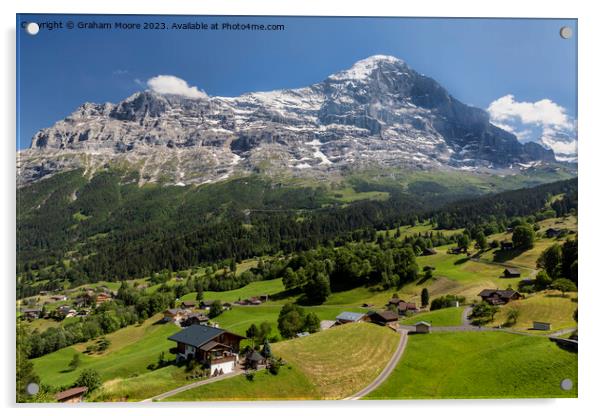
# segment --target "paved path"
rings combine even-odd
[[[406,329],[400,329],[397,331],[400,335],[400,340],[397,348],[389,362],[380,374],[367,386],[358,392],[342,400],[357,400],[365,396],[378,387],[386,380],[397,365],[402,356],[406,346],[408,337]]]
[[[203,385],[208,384],[219,381],[242,374],[244,370],[236,369],[234,372],[206,379],[182,386],[177,388],[158,395],[141,401],[146,402],[158,401],[177,394]]]

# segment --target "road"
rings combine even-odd
[[[375,379],[367,386],[353,395],[343,399],[344,400],[357,400],[365,396],[378,387],[386,380],[397,365],[403,354],[407,343],[408,334],[405,329],[400,329],[397,331],[400,335],[400,340],[396,350],[393,355],[390,361],[376,379]]]
[[[140,401],[143,402],[147,402],[158,401],[177,394],[203,385],[208,384],[226,379],[232,377],[236,376],[243,373],[243,370],[238,369],[231,373],[226,374],[199,381],[179,387],[175,389],[171,390],[150,398]]]

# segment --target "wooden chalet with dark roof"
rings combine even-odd
[[[228,373],[234,371],[237,362],[240,342],[245,337],[226,331],[226,330],[205,325],[192,325],[167,338],[177,343],[175,350],[178,359],[194,359],[210,366],[212,375]]]
[[[514,278],[519,277],[521,276],[521,272],[519,269],[515,268],[505,268],[503,272],[505,278]]]
[[[492,289],[485,289],[478,294],[484,302],[485,301],[492,305],[496,305],[505,304],[511,301],[520,299],[523,296],[518,292],[511,289],[506,290]]]
[[[372,323],[374,323],[385,326],[391,324],[398,322],[399,317],[397,313],[387,310],[385,311],[375,311],[368,313],[368,317]]]

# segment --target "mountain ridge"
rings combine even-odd
[[[33,135],[31,148],[18,153],[18,184],[22,186],[58,172],[80,168],[91,174],[109,164],[121,164],[140,172],[140,183],[159,182],[176,185],[199,184],[221,181],[235,175],[262,172],[269,174],[285,172],[297,176],[325,176],[348,169],[360,169],[371,166],[426,170],[444,170],[448,169],[504,171],[555,162],[554,153],[535,143],[521,144],[514,135],[491,124],[485,110],[463,104],[452,96],[436,81],[413,70],[403,61],[392,56],[376,55],[356,62],[352,67],[329,76],[320,82],[300,88],[248,93],[235,97],[210,97],[203,94],[195,98],[145,91],[137,92],[118,103],[84,103],[70,115]]]

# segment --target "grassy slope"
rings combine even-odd
[[[252,282],[248,285],[238,289],[222,292],[218,292],[208,291],[204,292],[204,299],[209,300],[220,300],[223,302],[233,302],[242,299],[246,299],[250,297],[262,295],[266,294],[271,295],[283,291],[284,287],[282,283],[282,279],[276,279],[270,280]],[[196,292],[191,292],[182,297],[182,300],[192,300],[196,299]]]
[[[401,321],[399,323],[410,325],[422,321],[430,322],[432,326],[458,326],[462,324],[462,313],[464,308],[460,307],[454,307],[450,308],[446,308],[429,312],[420,313]]]
[[[281,356],[295,367],[300,369],[316,387],[320,393],[321,398],[330,399],[338,399],[343,398],[361,389],[378,376],[390,359],[398,344],[399,335],[389,329],[370,324],[360,323],[340,326],[305,338],[295,339],[282,343],[274,344],[273,349],[276,354]]]
[[[166,352],[166,360],[173,357],[167,352],[174,344],[166,338],[179,330],[174,324],[164,324],[150,325],[157,319],[150,319],[145,322],[143,331],[136,325],[124,328],[108,336],[115,343],[104,354],[87,355],[80,352],[84,349],[86,344],[77,344],[32,360],[36,372],[40,377],[43,383],[55,386],[63,386],[74,383],[82,369],[89,368],[96,369],[104,380],[141,374],[149,371],[146,367],[152,363],[156,363],[160,352]],[[68,371],[68,365],[76,352],[81,354],[81,365],[74,371]]]
[[[233,377],[225,380],[209,384],[174,395],[163,401],[171,401],[236,400],[315,400],[321,398],[315,386],[299,370],[292,366],[285,366],[280,369],[279,374],[275,376],[263,370],[257,372],[253,381],[249,381],[242,375]]]
[[[389,378],[377,389],[368,395],[368,399],[421,399],[444,398],[484,398],[577,397],[577,355],[560,349],[556,344],[543,337],[533,337],[501,333],[464,333],[445,333],[411,336],[403,358]],[[568,377],[575,383],[574,390],[566,392],[560,389],[560,381]]]
[[[258,372],[254,381],[250,383],[243,375],[207,385],[168,398],[172,401],[225,400],[275,400],[298,399],[339,399],[360,390],[378,375],[389,360],[397,346],[399,338],[393,331],[374,325],[361,323],[344,325],[305,337],[274,344],[272,346],[274,353],[287,361],[288,365],[283,367],[279,375],[273,376],[262,371]]]
[[[512,302],[501,307],[492,325],[503,325],[506,320],[509,309],[517,309],[519,312],[519,317],[517,323],[511,327],[515,330],[527,331],[531,328],[533,321],[537,321],[548,322],[552,324],[552,332],[567,328],[576,327],[577,323],[572,318],[574,312],[577,308],[577,303],[570,298],[575,298],[576,293],[567,294],[566,297],[561,297],[560,292],[550,290],[531,295],[524,299]]]

